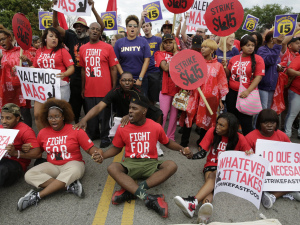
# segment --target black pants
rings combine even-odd
[[[103,109],[101,113],[100,113],[95,117],[91,119],[87,122],[87,129],[86,131],[90,139],[93,140],[100,138],[101,142],[101,143],[110,142],[110,140],[108,137],[110,128],[109,126],[109,122],[111,114],[110,106],[107,106],[107,107]],[[86,112],[87,112],[100,102],[104,98],[100,97],[85,97],[85,106]],[[99,122],[101,125],[101,131],[100,133],[99,126]]]
[[[32,127],[32,118],[30,110],[30,108],[21,107],[20,110],[22,116],[24,120],[23,122],[30,127]]]
[[[79,121],[81,110],[81,109],[84,104],[84,100],[81,96],[82,85],[80,80],[72,79],[71,77],[70,84],[70,98],[69,102],[71,106],[75,116],[75,123],[78,123]]]
[[[19,162],[6,158],[2,158],[2,159],[0,162],[0,187],[2,187],[9,186],[13,184],[22,177],[23,177],[24,173],[21,165]]]
[[[189,140],[192,129],[192,127],[189,128],[184,125],[183,130],[183,132],[181,137],[181,141],[180,145],[184,147],[187,147],[189,143]],[[197,146],[200,147],[198,146],[200,142],[201,142],[207,131],[207,130],[200,128],[200,136],[198,140],[197,141]]]
[[[226,99],[227,111],[234,114],[238,119],[241,125],[243,134],[245,136],[252,131],[253,131],[252,122],[252,120],[253,116],[250,116],[242,113],[237,110],[236,105],[237,98],[238,92],[233,90],[229,88],[229,92],[226,96]]]

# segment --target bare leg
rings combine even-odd
[[[204,198],[202,202],[203,204],[208,202],[211,203],[212,203],[213,199],[213,194],[211,193],[209,194]]]
[[[44,188],[43,190],[39,192],[41,198],[42,198],[59,190],[65,188],[66,183],[60,181],[53,178],[50,178],[49,180],[40,185],[40,187]]]
[[[268,192],[272,194],[277,198],[281,197],[286,194],[291,193],[289,192]]]
[[[214,188],[216,176],[216,172],[218,171],[209,171],[205,173],[205,183],[198,192],[195,197],[198,201],[199,202],[203,200],[209,196],[210,193],[211,195]]]

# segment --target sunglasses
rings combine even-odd
[[[126,25],[130,28],[132,27],[136,28],[139,27],[135,24],[130,24]]]

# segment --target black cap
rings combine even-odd
[[[170,34],[165,34],[162,38],[163,43],[165,40],[174,40],[174,37]]]
[[[288,43],[288,44],[298,41],[296,40],[300,40],[300,37],[293,37]]]
[[[195,35],[192,40],[192,48],[201,48],[202,43],[203,41],[203,37],[199,35]]]
[[[134,103],[143,107],[148,108],[149,106],[149,102],[148,98],[143,95],[141,95],[133,91],[131,94],[132,94],[132,96],[130,102]]]

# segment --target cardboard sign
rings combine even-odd
[[[126,28],[122,26],[119,26],[118,24],[118,34],[123,33],[121,32],[126,32]]]
[[[256,17],[249,14],[248,14],[245,21],[242,29],[250,32],[256,31],[255,30],[258,24],[259,20],[260,19]]]
[[[289,15],[276,15],[275,17],[274,32],[273,37],[276,38],[281,34],[285,35],[286,36],[292,36],[294,33],[296,27],[297,21],[297,14],[293,14]]]
[[[259,156],[255,155],[247,156],[245,152],[235,151],[227,151],[221,153],[218,157],[218,168],[214,191],[214,195],[220,192],[226,192],[242,198],[247,200],[251,202],[259,209],[263,188],[264,181],[266,174],[268,166],[268,161]]]
[[[266,177],[263,191],[300,191],[300,145],[296,143],[291,143],[274,141],[264,140],[258,139],[256,145],[256,154],[264,158],[270,162]]]
[[[194,27],[203,28],[207,28],[204,17],[205,11],[206,13],[207,8],[212,1],[213,0],[195,0],[194,3],[189,12],[190,15],[186,23],[186,24]]]
[[[105,25],[105,27],[104,31],[116,31],[118,30],[117,21],[117,16],[115,11],[110,11],[112,12],[105,12],[101,13],[101,17]]]
[[[207,28],[214,34],[220,36],[227,36],[233,33],[238,30],[241,25],[243,21],[244,16],[244,12],[243,8],[241,4],[238,0],[225,0],[223,1],[213,0],[209,5],[204,16],[204,18],[206,22]]]
[[[91,5],[88,4],[88,0],[57,0],[57,4],[53,6],[53,10],[60,12],[66,15],[86,16],[91,16]]]
[[[12,144],[19,131],[20,130],[12,129],[7,129],[1,128],[0,131],[0,160],[2,159],[5,154],[6,154],[7,150],[5,150],[5,148],[8,144]]]
[[[173,56],[171,60],[169,69],[171,77],[174,83],[181,88],[187,90],[194,90],[201,86],[205,81],[207,73],[207,66],[205,60],[202,55],[198,52],[193,50],[183,50]]]
[[[192,0],[163,0],[163,2],[167,10],[175,14],[183,13],[190,9],[190,8],[193,4],[194,1]]]
[[[57,99],[61,99],[60,86],[60,79],[55,76],[62,71],[58,70],[50,69],[43,69],[23,67],[16,67],[16,71],[20,81],[21,85],[22,93],[25,99],[34,100],[42,103],[46,101],[47,99],[55,97]]]
[[[24,14],[20,13],[16,13],[13,18],[12,22],[13,32],[17,42],[23,50],[27,50],[31,47],[32,39],[32,32],[31,25],[29,21],[25,16]]]
[[[162,15],[161,6],[159,1],[155,2],[143,5],[143,10],[147,10],[147,16],[145,18],[145,22],[151,22],[164,19],[163,18]]]
[[[52,27],[53,19],[53,13],[51,12],[45,12],[40,11],[39,14],[39,30],[44,30],[48,28]]]

